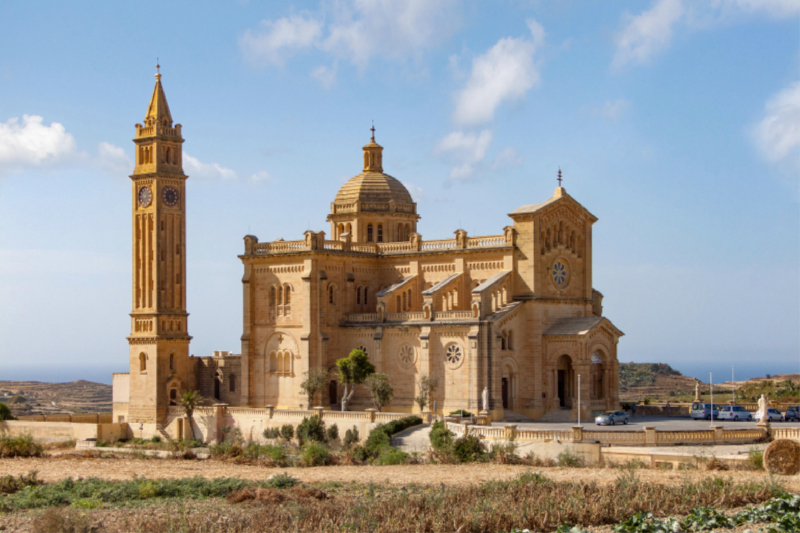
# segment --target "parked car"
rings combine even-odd
[[[767,415],[767,420],[771,422],[775,421],[780,422],[784,421],[784,417],[782,413],[778,409],[774,408],[768,408]],[[760,412],[755,415],[756,422],[761,420]]]
[[[741,420],[752,421],[754,416],[742,406],[734,405],[725,405],[720,409],[718,419],[721,420],[730,420],[737,421]]]
[[[789,406],[786,411],[784,416],[784,420],[787,421],[793,420],[794,421],[800,421],[800,406]]]
[[[595,420],[597,425],[614,425],[617,423],[628,424],[629,419],[629,415],[622,411],[608,411],[598,416],[597,416]]]
[[[716,404],[713,405],[713,412],[712,409],[712,404],[696,402],[692,404],[690,414],[691,418],[696,419],[701,419],[710,420],[713,413],[713,418],[717,420],[719,413],[719,406]]]

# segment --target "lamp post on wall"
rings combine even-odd
[[[578,411],[577,420],[579,427],[581,424],[581,376],[582,375],[578,374]]]
[[[713,394],[713,375],[714,374],[710,373],[710,421],[711,419],[710,427],[714,428],[713,407],[714,409]]]

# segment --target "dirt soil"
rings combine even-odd
[[[125,480],[137,476],[151,478],[178,479],[197,476],[208,478],[233,477],[250,480],[264,480],[277,473],[286,472],[306,483],[315,483],[329,481],[369,483],[399,485],[444,485],[454,486],[478,483],[488,480],[511,479],[527,471],[538,471],[555,481],[595,481],[600,484],[612,484],[620,474],[619,469],[589,468],[536,468],[520,465],[476,464],[452,465],[340,466],[305,468],[271,468],[254,465],[240,465],[215,460],[189,461],[174,459],[90,458],[77,455],[66,455],[50,458],[0,459],[0,475],[22,475],[35,469],[42,480],[53,482],[69,477],[84,478],[94,477],[110,480]],[[641,480],[671,485],[680,484],[687,480],[699,480],[711,475],[730,479],[738,483],[770,481],[766,472],[736,471],[711,472],[701,471],[667,471],[651,469],[639,469],[637,474]],[[791,493],[800,493],[800,476],[776,477]]]

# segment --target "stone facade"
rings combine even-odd
[[[214,357],[188,358],[184,284],[179,283],[185,267],[185,225],[183,197],[185,176],[180,167],[180,125],[172,127],[159,76],[144,127],[137,126],[138,163],[134,174],[134,330],[131,335],[130,397],[126,414],[130,421],[155,422],[164,420],[173,390],[199,389],[205,397],[231,405],[296,409],[309,407],[299,385],[310,368],[335,369],[335,361],[362,347],[378,371],[389,375],[395,394],[390,412],[414,412],[419,379],[426,374],[439,382],[432,399],[439,413],[460,409],[480,411],[481,391],[488,386],[490,414],[498,420],[507,409],[536,418],[566,409],[576,416],[579,377],[582,417],[619,406],[617,344],[622,334],[602,313],[602,294],[592,287],[592,228],[597,219],[560,186],[544,203],[523,206],[509,213],[512,222],[497,235],[472,237],[459,228],[451,239],[425,241],[417,230],[417,206],[401,182],[383,172],[382,149],[373,136],[363,150],[363,171],[340,188],[328,216],[332,240],[323,232],[307,231],[300,240],[263,242],[253,235],[244,236],[241,355],[218,352]],[[334,376],[328,389],[313,404],[336,408],[343,390]],[[357,409],[370,407],[364,388],[359,388],[348,406]],[[175,194],[167,199],[164,187],[171,187]],[[152,188],[150,204],[143,187]],[[148,370],[142,373],[142,353]]]

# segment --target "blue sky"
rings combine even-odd
[[[0,379],[108,379],[111,371],[126,371],[130,302],[130,204],[134,125],[144,118],[158,58],[173,119],[183,125],[188,207],[188,305],[193,354],[208,355],[216,348],[239,352],[243,236],[251,232],[262,240],[297,239],[305,229],[330,231],[325,219],[338,187],[361,170],[361,152],[374,119],[377,141],[385,147],[385,171],[404,182],[417,200],[423,239],[449,238],[460,226],[473,235],[499,234],[514,208],[550,198],[559,166],[568,192],[600,218],[594,229],[594,286],[605,294],[605,313],[626,335],[619,344],[620,361],[665,361],[688,374],[728,376],[734,364],[738,375],[800,371],[800,4],[792,0],[660,0],[645,2],[454,2],[342,0],[295,4],[273,2],[1,3],[0,12]]]

